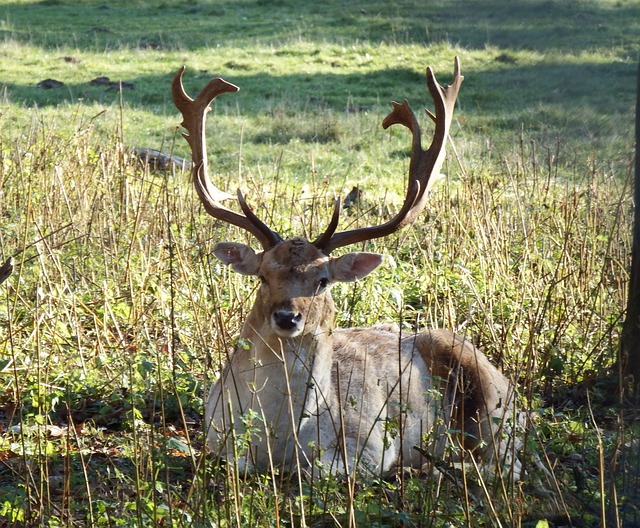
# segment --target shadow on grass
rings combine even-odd
[[[487,45],[515,49],[579,51],[627,40],[629,53],[635,54],[639,38],[634,36],[633,21],[640,19],[640,4],[632,1],[568,2],[561,0],[529,0],[433,1],[399,0],[391,6],[382,0],[352,1],[299,2],[295,0],[230,0],[214,2],[191,0],[160,2],[149,0],[103,2],[99,0],[44,0],[39,2],[9,3],[4,8],[6,22],[0,28],[0,36],[51,50],[64,46],[98,52],[120,47],[193,50],[224,45],[245,47],[260,42],[275,44],[301,40],[344,44],[396,42],[426,44],[449,42],[469,49],[484,49]]]
[[[494,57],[494,67],[477,70],[462,67],[466,79],[459,98],[458,117],[474,118],[470,125],[481,130],[518,130],[522,125],[533,130],[543,129],[553,136],[561,133],[563,137],[588,138],[617,133],[606,128],[615,125],[616,120],[599,118],[619,115],[631,122],[634,100],[635,66],[627,63],[576,62],[564,63],[550,60],[533,65],[519,65],[515,59],[507,68],[502,67],[503,56]],[[221,76],[241,87],[240,93],[220,97],[214,104],[220,109],[249,116],[274,113],[274,108],[293,118],[302,111],[320,113],[324,111],[349,112],[380,108],[380,121],[384,117],[388,101],[408,99],[417,113],[424,107],[433,107],[422,73],[406,68],[389,69],[360,73],[298,74],[275,76],[268,73],[248,73],[230,68],[225,71],[215,72],[187,70],[184,79],[186,91],[193,96],[213,77]],[[80,101],[105,105],[119,104],[120,96],[126,104],[156,112],[158,107],[170,115],[176,112],[171,101],[170,88],[173,72],[162,75],[142,75],[125,79],[126,85],[122,92],[115,86],[95,86],[88,83],[68,83],[48,89],[39,88],[31,83],[6,85],[9,92],[24,94],[23,105],[43,107]],[[452,71],[436,71],[439,82],[445,85],[451,80]],[[270,138],[260,138],[261,143]]]

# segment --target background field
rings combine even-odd
[[[640,526],[638,410],[625,405],[618,390],[617,351],[630,260],[634,105],[640,32],[639,1],[360,1],[221,0],[208,2],[43,0],[0,3],[0,258],[16,257],[16,272],[0,289],[0,526],[337,526],[536,526],[543,518],[558,526]],[[237,477],[208,458],[203,448],[202,402],[249,309],[255,284],[220,267],[210,253],[217,240],[249,240],[246,234],[213,221],[201,211],[186,170],[158,170],[137,160],[132,149],[143,147],[189,157],[169,91],[171,77],[184,63],[186,89],[194,95],[214,75],[241,86],[240,93],[223,95],[214,103],[207,128],[212,179],[226,191],[241,187],[254,209],[283,235],[315,236],[327,223],[333,198],[359,187],[360,199],[343,213],[342,226],[382,222],[401,205],[410,143],[406,131],[380,128],[390,100],[408,99],[416,112],[431,105],[424,81],[425,66],[433,66],[441,83],[450,81],[456,54],[464,75],[445,172],[421,221],[408,230],[365,247],[385,254],[385,265],[361,284],[335,288],[340,326],[395,321],[410,329],[434,326],[454,329],[474,340],[520,385],[523,408],[531,409],[523,458],[531,475],[521,484],[479,481],[476,474],[448,479],[435,469],[389,481],[327,482],[298,485],[276,475]]]

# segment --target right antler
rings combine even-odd
[[[395,124],[402,124],[412,132],[413,136],[407,193],[403,206],[395,217],[382,225],[361,228],[335,233],[338,223],[340,208],[340,199],[336,201],[334,212],[327,230],[314,241],[314,245],[327,254],[337,248],[363,241],[386,236],[413,222],[425,207],[431,178],[435,174],[439,173],[444,160],[446,141],[448,137],[457,95],[464,77],[460,73],[459,57],[455,57],[454,77],[451,85],[445,88],[439,85],[431,68],[427,68],[426,77],[427,85],[435,104],[435,115],[427,111],[429,115],[435,122],[435,131],[431,145],[426,151],[421,148],[421,131],[416,118],[408,103],[392,102],[393,110],[383,121],[383,129]]]
[[[263,249],[267,250],[282,241],[281,237],[273,231],[254,214],[246,203],[239,189],[237,194],[239,203],[244,215],[235,212],[223,206],[219,201],[231,197],[217,188],[212,183],[208,175],[208,168],[205,135],[206,114],[209,110],[210,103],[220,94],[230,92],[237,92],[240,88],[219,78],[215,78],[203,88],[195,100],[187,95],[183,87],[182,78],[185,69],[184,65],[175,76],[172,83],[172,92],[174,103],[182,114],[183,120],[182,124],[188,133],[183,135],[188,142],[192,152],[192,175],[196,190],[206,211],[215,218],[242,228],[254,235],[262,245]]]

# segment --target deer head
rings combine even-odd
[[[268,251],[257,253],[247,245],[234,243],[219,243],[213,252],[223,263],[231,265],[234,270],[242,274],[258,276],[262,282],[254,308],[262,314],[273,332],[282,337],[296,337],[304,333],[330,330],[333,320],[333,304],[329,291],[331,286],[337,282],[351,282],[364,277],[380,264],[382,258],[380,254],[359,252],[347,254],[337,258],[330,258],[314,245],[303,239],[297,238],[279,243]]]
[[[405,125],[412,134],[411,158],[405,201],[396,216],[380,225],[337,232],[341,202],[337,199],[332,217],[326,230],[312,242],[298,238],[286,241],[257,217],[247,204],[239,189],[236,196],[242,213],[232,211],[219,202],[228,196],[213,185],[208,175],[205,135],[205,123],[210,104],[219,94],[238,91],[237,87],[217,77],[208,83],[194,100],[185,93],[182,83],[184,67],[174,77],[172,88],[174,102],[183,115],[184,136],[192,149],[192,175],[196,190],[206,211],[215,218],[245,229],[257,239],[263,250],[259,252],[244,244],[224,242],[217,245],[214,251],[215,256],[239,273],[258,276],[262,283],[248,325],[261,332],[272,332],[285,339],[330,329],[333,323],[333,304],[329,292],[332,284],[357,280],[367,275],[381,263],[380,254],[357,252],[334,258],[330,253],[338,248],[360,242],[386,236],[413,222],[424,209],[433,174],[438,174],[442,166],[456,99],[463,77],[456,57],[452,84],[445,88],[439,85],[431,68],[426,70],[426,84],[435,104],[435,113],[427,112],[436,124],[431,144],[427,150],[422,149],[420,126],[408,103],[391,102],[393,109],[381,124],[385,129],[394,124]]]

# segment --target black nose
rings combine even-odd
[[[290,311],[279,310],[273,313],[273,320],[276,325],[284,330],[290,330],[296,328],[302,320],[302,314],[296,314]]]

